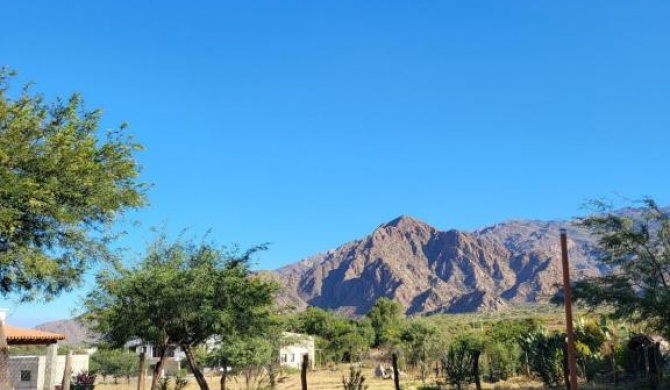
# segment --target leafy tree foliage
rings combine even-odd
[[[430,370],[430,363],[439,359],[440,351],[442,351],[441,336],[438,327],[424,318],[416,318],[409,321],[400,336],[407,361],[412,365],[419,368],[422,380],[427,376]]]
[[[614,317],[637,321],[647,321],[667,336],[670,336],[670,262],[670,219],[666,210],[661,209],[652,199],[644,199],[643,207],[628,214],[615,213],[602,203],[596,203],[600,213],[582,219],[578,222],[598,237],[599,261],[605,265],[614,268],[613,272],[606,276],[589,278],[575,283],[573,289],[573,299],[592,307],[607,305],[612,306]]]
[[[262,335],[271,322],[270,310],[276,285],[259,278],[250,276],[249,263],[252,255],[264,247],[257,247],[243,253],[228,253],[206,242],[197,244],[182,239],[170,243],[165,236],[160,236],[149,248],[147,255],[137,266],[129,269],[119,266],[112,272],[101,273],[98,278],[98,288],[87,297],[86,305],[89,310],[87,317],[112,344],[119,346],[132,339],[139,339],[152,344],[163,353],[155,367],[152,388],[154,390],[168,348],[178,344],[185,352],[190,367],[201,389],[207,390],[208,386],[196,357],[195,347],[216,334],[224,343],[241,335]]]
[[[550,334],[544,329],[538,329],[525,335],[520,340],[521,346],[527,355],[529,360],[530,368],[542,381],[546,385],[550,387],[556,387],[564,383],[564,362],[565,356],[564,351],[566,347],[565,334]]]
[[[337,362],[350,362],[359,360],[362,354],[368,351],[374,340],[374,332],[369,319],[364,318],[357,321],[337,315],[333,312],[314,307],[310,307],[295,317],[293,330],[302,333],[318,336],[317,342],[318,346],[325,354],[327,359]]]
[[[114,377],[116,384],[118,378],[125,377],[128,381],[129,377],[137,374],[138,358],[136,354],[124,349],[112,349],[100,348],[90,357],[89,370],[90,373],[103,376],[103,377],[110,376]]]
[[[518,340],[526,334],[536,329],[536,324],[532,321],[520,320],[522,321],[502,320],[490,325],[492,327],[486,332],[485,349],[489,366],[489,379],[495,381],[500,379],[505,380],[515,375],[520,371],[522,360],[522,352]]]
[[[381,297],[375,302],[370,310],[366,315],[370,320],[375,333],[374,347],[378,347],[384,345],[394,346],[399,344],[403,325],[404,316],[402,307],[399,303],[395,302],[390,299],[385,297]]]
[[[450,343],[443,361],[443,366],[447,376],[447,382],[458,389],[462,389],[466,384],[471,383],[476,379],[475,374],[473,369],[483,348],[482,341],[471,335],[461,335]]]
[[[266,337],[253,336],[255,337],[239,337],[222,344],[221,349],[216,352],[216,355],[220,357],[222,361],[241,374],[244,379],[246,390],[261,389],[266,387],[267,383],[266,368],[275,355],[276,346],[271,340]]]
[[[333,333],[334,324],[337,319],[335,314],[331,311],[327,311],[317,307],[308,307],[307,309],[297,315],[294,322],[294,330],[299,332],[322,337],[327,337]]]
[[[145,205],[145,185],[137,181],[139,169],[133,154],[142,147],[123,134],[122,130],[108,132],[106,137],[99,137],[98,130],[100,111],[88,111],[84,109],[81,97],[75,94],[66,100],[58,99],[50,103],[27,86],[17,92],[12,91],[11,84],[13,74],[5,69],[0,69],[0,295],[15,294],[26,301],[42,297],[48,299],[77,284],[90,262],[108,258],[107,244],[111,237],[109,225],[126,209]]]

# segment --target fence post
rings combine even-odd
[[[307,390],[307,372],[309,364],[309,358],[308,354],[304,354],[301,366],[301,380],[302,390]]]
[[[399,375],[398,362],[398,358],[396,353],[392,353],[392,361],[393,371],[394,375],[393,376],[395,388],[395,390],[400,390]]]

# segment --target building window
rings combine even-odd
[[[21,370],[20,373],[20,380],[23,382],[30,382],[31,380],[31,371],[29,370]]]
[[[291,362],[295,362],[295,354],[292,354],[291,357]]]
[[[286,363],[287,361],[287,356],[286,354],[282,354],[281,357],[281,361],[282,363]]]

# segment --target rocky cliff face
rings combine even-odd
[[[451,313],[495,310],[510,304],[525,302],[546,302],[555,290],[555,284],[562,281],[559,233],[560,227],[568,229],[571,275],[576,279],[606,272],[593,261],[594,255],[592,240],[586,232],[565,222],[521,221],[510,221],[472,232],[441,231],[425,223],[409,217],[401,217],[380,226],[365,238],[345,244],[336,249],[279,269],[274,273],[284,286],[279,302],[294,304],[300,308],[310,305],[335,310],[356,316],[366,313],[378,297],[385,296],[397,301],[405,307],[407,314]]]

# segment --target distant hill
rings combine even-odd
[[[89,330],[79,322],[73,319],[53,321],[40,324],[34,327],[34,329],[61,334],[65,336],[64,340],[59,342],[59,344],[80,346],[85,345],[90,345],[99,340],[99,336]]]
[[[559,233],[561,228],[567,229],[572,280],[605,274],[610,271],[595,260],[597,254],[592,237],[583,229],[573,225],[570,221],[510,220],[470,232],[454,230],[443,231],[410,216],[402,216],[379,226],[367,236],[344,244],[333,250],[314,255],[274,271],[263,271],[258,273],[279,281],[283,288],[276,300],[281,304],[290,304],[302,309],[310,305],[334,310],[347,315],[357,316],[366,313],[378,298],[384,296],[399,302],[409,314],[459,313],[478,311],[493,311],[522,303],[546,303],[562,280]],[[75,344],[92,341],[96,338],[77,322],[69,320],[41,324],[37,329],[66,334],[66,343]],[[629,208],[618,210],[619,215],[640,216],[638,209]]]
[[[290,303],[301,309],[309,305],[340,311],[345,314],[361,315],[367,312],[377,298],[384,296],[401,303],[408,314],[454,313],[495,310],[518,303],[546,303],[555,290],[555,284],[562,281],[559,232],[562,227],[568,231],[571,274],[574,279],[603,274],[608,271],[595,261],[594,241],[587,232],[566,221],[537,221],[527,220],[507,221],[472,232],[465,232],[454,230],[442,231],[426,223],[407,216],[402,216],[381,225],[366,237],[344,244],[336,249],[316,255],[274,271],[275,278],[281,281],[284,288],[278,299],[281,303]]]

